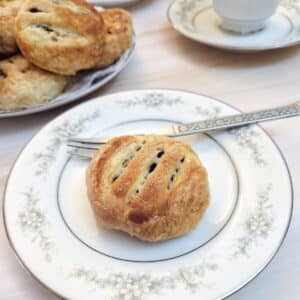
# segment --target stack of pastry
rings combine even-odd
[[[82,70],[101,68],[108,66],[118,59],[130,46],[132,38],[132,29],[131,16],[123,9],[110,9],[98,12],[92,5],[83,0],[0,0],[0,55],[5,56],[0,62],[0,109],[13,109],[46,102],[63,92],[71,76]]]

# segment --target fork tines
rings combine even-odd
[[[74,148],[85,149],[94,150],[98,150],[101,145],[101,144],[90,143],[74,142],[70,142],[70,140],[67,144],[68,147]]]
[[[107,138],[71,138],[67,141],[70,142],[71,142],[83,144],[99,144],[97,145],[105,144],[107,142]]]
[[[91,159],[94,155],[96,152],[96,150],[83,149],[79,148],[69,148],[67,151],[67,153],[71,155],[73,157],[80,159]]]
[[[99,148],[100,147],[105,143],[105,139],[83,139],[71,138],[73,139],[69,139],[67,144],[68,150],[67,149],[68,154],[72,155],[73,157],[85,159],[89,159],[93,157],[93,156]]]

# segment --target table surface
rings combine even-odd
[[[143,0],[129,10],[132,12],[137,36],[137,49],[131,62],[121,73],[117,78],[100,90],[82,101],[100,95],[122,90],[141,88],[178,88],[198,92],[218,98],[229,103],[242,110],[247,111],[291,103],[300,98],[300,46],[287,49],[250,54],[230,53],[208,47],[186,39],[171,28],[166,16],[166,10],[171,0]],[[253,281],[240,291],[229,299],[290,299],[299,299],[300,295],[299,273],[300,269],[300,198],[300,157],[299,153],[300,141],[300,134],[297,133],[300,127],[300,117],[262,124],[264,128],[269,132],[281,149],[290,168],[295,188],[295,206],[293,218],[288,235],[280,251],[270,265]],[[0,193],[2,194],[9,171],[19,152],[33,135],[46,123],[67,109],[72,108],[73,104],[59,109],[30,116],[4,120],[0,120]],[[0,222],[0,299],[58,299],[29,276],[19,264],[10,248],[4,231],[3,222]]]

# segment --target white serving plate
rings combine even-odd
[[[127,7],[131,5],[133,5],[141,1],[142,0],[89,0],[90,3],[96,6],[111,7]]]
[[[129,49],[113,64],[105,68],[98,70],[93,70],[85,71],[81,72],[75,76],[68,85],[64,92],[57,97],[53,99],[46,103],[41,104],[15,110],[0,110],[0,119],[5,118],[21,116],[33,114],[44,111],[50,110],[55,108],[75,101],[99,89],[119,74],[126,66],[129,62],[133,55],[136,43],[136,38],[134,33],[133,35],[133,41]]]

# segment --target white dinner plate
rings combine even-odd
[[[278,250],[286,234],[291,219],[293,199],[292,187],[288,169],[280,152],[269,136],[258,125],[238,129],[186,137],[181,140],[191,145],[208,171],[211,194],[211,202],[203,218],[195,230],[179,238],[154,244],[142,242],[123,233],[106,230],[97,224],[86,195],[85,172],[88,162],[70,159],[66,151],[66,140],[72,136],[83,137],[117,135],[132,133],[152,132],[173,124],[237,113],[237,110],[219,101],[206,96],[182,91],[160,89],[122,92],[97,98],[79,105],[56,118],[43,128],[28,144],[15,162],[7,182],[3,209],[6,231],[11,245],[20,261],[36,279],[55,293],[67,299],[116,299],[125,300],[168,299],[220,299],[232,294],[258,275],[272,259]]]
[[[10,110],[0,110],[0,119],[5,118],[21,116],[33,114],[44,111],[50,110],[55,108],[75,101],[95,91],[103,86],[110,81],[122,71],[126,66],[129,62],[133,55],[136,43],[136,37],[133,33],[133,40],[131,45],[129,49],[113,64],[105,68],[96,70],[91,70],[79,72],[76,76],[73,77],[63,93],[46,103],[40,104],[18,109]]]
[[[300,33],[299,29],[300,23],[300,0],[283,0],[276,13],[267,21],[264,29],[254,33],[248,34],[238,34],[224,30],[220,26],[221,21],[215,12],[212,5],[212,0],[175,0],[169,7],[168,12],[168,16],[171,24],[178,32],[195,41],[214,47],[229,50],[243,52],[251,52],[282,48],[300,44]]]

